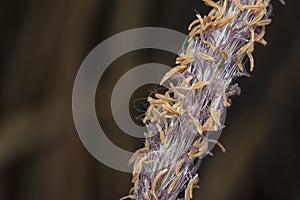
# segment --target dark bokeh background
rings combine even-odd
[[[195,9],[205,15],[208,10],[200,0],[181,1],[177,0],[66,0],[62,1],[50,0],[25,0],[21,1],[1,1],[0,16],[1,31],[0,36],[0,111],[0,200],[58,200],[117,199],[128,192],[131,186],[130,181],[131,175],[108,168],[92,157],[83,146],[77,134],[72,120],[71,99],[73,82],[77,71],[85,56],[98,44],[112,35],[132,28],[148,26],[159,26],[173,29],[186,33],[187,26],[194,19]],[[268,27],[266,39],[270,42],[267,47],[257,45],[255,50],[256,66],[251,78],[241,78],[239,82],[243,91],[241,97],[233,97],[233,105],[228,111],[226,125],[220,140],[226,147],[228,153],[222,154],[219,149],[214,149],[214,157],[206,158],[200,170],[200,189],[196,190],[195,199],[218,200],[279,199],[300,200],[300,135],[299,131],[300,73],[300,36],[299,19],[300,1],[288,1],[286,6],[281,6],[278,1],[273,1],[274,8],[273,23]],[[160,62],[171,66],[176,56],[164,52],[145,50],[126,54],[114,62],[101,81],[96,100],[98,115],[113,142],[124,149],[134,150],[140,146],[141,142],[124,134],[115,126],[109,109],[110,101],[109,96],[118,77],[136,65],[149,62]]]

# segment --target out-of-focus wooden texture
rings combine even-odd
[[[194,16],[194,9],[204,14],[208,11],[200,0],[183,1],[131,0],[100,1],[92,0],[38,1],[28,0],[22,2],[4,1],[0,13],[1,25],[0,90],[1,94],[0,103],[1,108],[0,125],[0,200],[33,200],[42,199],[46,200],[116,199],[126,194],[130,187],[130,175],[110,169],[94,159],[84,148],[78,137],[72,120],[71,101],[72,85],[78,69],[85,56],[99,43],[113,34],[132,28],[147,26],[162,26],[186,33],[186,28]],[[257,46],[255,53],[256,63],[255,71],[250,79],[241,78],[242,96],[233,98],[233,106],[228,111],[226,125],[221,140],[228,150],[224,156],[218,149],[214,150],[215,156],[205,160],[200,170],[200,189],[196,191],[195,199],[218,200],[241,199],[300,199],[298,188],[300,184],[300,149],[298,144],[300,140],[298,127],[300,94],[299,62],[300,52],[300,29],[298,23],[300,5],[298,1],[289,1],[286,6],[282,6],[274,0],[274,21],[268,28],[267,39],[270,44],[266,47]],[[105,122],[112,132],[112,140],[126,149],[136,149],[140,143],[136,140],[120,134],[108,117]],[[112,86],[107,86],[107,91],[97,95],[98,112],[103,116],[110,115],[105,107],[109,107],[109,100],[100,97],[110,94]],[[129,54],[124,59],[124,66],[135,65],[140,58],[137,54]],[[102,85],[108,85],[110,78],[114,76],[113,72],[108,72]]]

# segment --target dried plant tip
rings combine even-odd
[[[192,86],[191,89],[194,90],[199,89],[209,84],[209,82],[203,82],[201,81],[197,83]]]
[[[179,176],[179,172],[182,166],[185,161],[184,157],[183,159],[182,159],[177,163],[175,173],[177,177]]]
[[[224,146],[219,142],[217,140],[209,139],[208,142],[213,143],[219,146],[222,152],[225,153],[226,153],[226,150]]]
[[[240,2],[240,0],[232,0],[234,3],[235,1],[235,3],[240,10],[241,11],[243,12],[244,10],[244,8]]]
[[[195,185],[197,184],[199,179],[198,178],[198,174],[190,180],[185,191],[185,200],[189,200],[193,198],[193,194],[192,192],[194,185]]]
[[[263,8],[267,8],[268,5],[266,4],[260,4],[256,5],[243,5],[243,8],[246,9],[257,11],[261,10]]]
[[[155,94],[155,96],[159,99],[163,101],[170,102],[176,102],[176,99],[169,97],[168,96],[159,94]]]
[[[250,62],[250,71],[253,71],[254,67],[254,59],[252,53],[249,51],[247,51],[247,54],[249,58]]]
[[[145,192],[144,195],[145,200],[150,200],[150,198],[148,192]]]
[[[155,194],[156,189],[156,185],[159,180],[168,170],[167,168],[165,169],[160,171],[155,177],[152,183],[151,189],[154,194]]]
[[[170,194],[174,188],[179,178],[179,176],[175,177],[173,181],[171,183],[168,189],[168,194]]]
[[[203,0],[205,4],[214,8],[218,9],[219,7],[219,5],[213,1],[211,0]]]
[[[227,98],[226,92],[227,86],[227,84],[225,84],[224,83],[222,92],[223,100],[223,104],[225,107],[229,107],[231,105]]]
[[[161,81],[160,84],[161,85],[167,80],[174,75],[174,74],[179,72],[185,69],[187,66],[178,66],[174,68],[173,68],[167,73],[166,74]]]
[[[216,111],[213,109],[211,109],[210,114],[211,112],[211,116],[213,120],[219,128],[220,126],[221,128],[220,116],[221,118],[221,110]]]
[[[269,25],[270,24],[272,20],[270,19],[266,19],[268,20],[262,20],[256,23],[257,26],[262,26]]]
[[[235,14],[236,13],[230,13],[230,14],[223,18],[222,18],[216,22],[215,28],[219,28],[222,27],[231,21]]]
[[[163,131],[162,130],[162,129],[158,123],[156,125],[158,129],[160,137],[161,143],[164,144],[164,138],[165,136]]]
[[[128,199],[135,200],[136,199],[135,195],[129,195],[127,196],[126,196],[120,199],[120,200],[124,200]]]
[[[214,62],[212,61],[214,61],[216,60],[212,57],[208,55],[201,52],[196,52],[197,55],[206,60]]]

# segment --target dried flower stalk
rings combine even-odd
[[[271,7],[269,0],[223,0],[216,2],[209,0],[203,0],[205,4],[213,8],[208,15],[203,17],[197,14],[196,19],[189,26],[189,37],[180,55],[176,60],[176,66],[168,72],[162,80],[161,84],[171,79],[175,80],[176,84],[170,83],[170,88],[164,95],[156,94],[156,99],[149,97],[148,101],[150,105],[145,115],[144,122],[147,128],[145,147],[136,151],[130,161],[134,167],[132,182],[134,186],[131,190],[129,195],[121,199],[154,200],[175,200],[180,192],[184,192],[184,200],[190,200],[193,196],[192,192],[198,181],[198,169],[203,157],[210,153],[208,149],[209,143],[215,143],[224,151],[224,147],[217,141],[209,139],[209,135],[219,131],[224,127],[221,122],[221,116],[231,104],[229,97],[240,94],[240,89],[238,85],[232,83],[234,79],[240,76],[249,76],[243,63],[245,59],[249,59],[251,72],[254,68],[254,59],[252,55],[255,43],[268,44],[263,38],[265,34],[265,26],[271,23],[270,15]]]

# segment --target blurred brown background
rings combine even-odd
[[[74,200],[117,199],[127,193],[131,186],[130,181],[131,175],[108,168],[92,157],[83,146],[76,132],[72,119],[71,100],[73,82],[79,67],[85,57],[94,47],[107,38],[122,31],[134,28],[148,26],[158,26],[173,29],[185,33],[188,25],[194,18],[194,9],[205,15],[208,10],[200,0],[181,1],[177,0],[66,0],[62,1],[44,0],[25,0],[21,1],[2,1],[0,11],[1,38],[0,79],[0,200]],[[206,158],[200,169],[200,189],[196,191],[195,199],[216,200],[281,199],[300,200],[300,134],[299,130],[300,98],[300,63],[300,36],[299,19],[300,1],[288,1],[286,6],[281,6],[278,1],[273,1],[274,9],[273,22],[268,28],[267,39],[269,43],[267,47],[257,45],[255,53],[256,67],[252,77],[238,80],[242,88],[242,96],[233,98],[233,105],[227,113],[226,127],[221,135],[221,141],[226,147],[228,153],[222,154],[218,148],[214,149],[215,156]],[[99,118],[106,119],[100,123],[104,124],[111,140],[123,149],[134,150],[140,146],[142,142],[123,133],[115,126],[109,109],[110,101],[109,96],[115,83],[120,75],[136,65],[149,62],[160,62],[172,66],[175,56],[169,53],[150,50],[143,50],[126,54],[116,61],[105,74],[100,85],[96,101]]]

